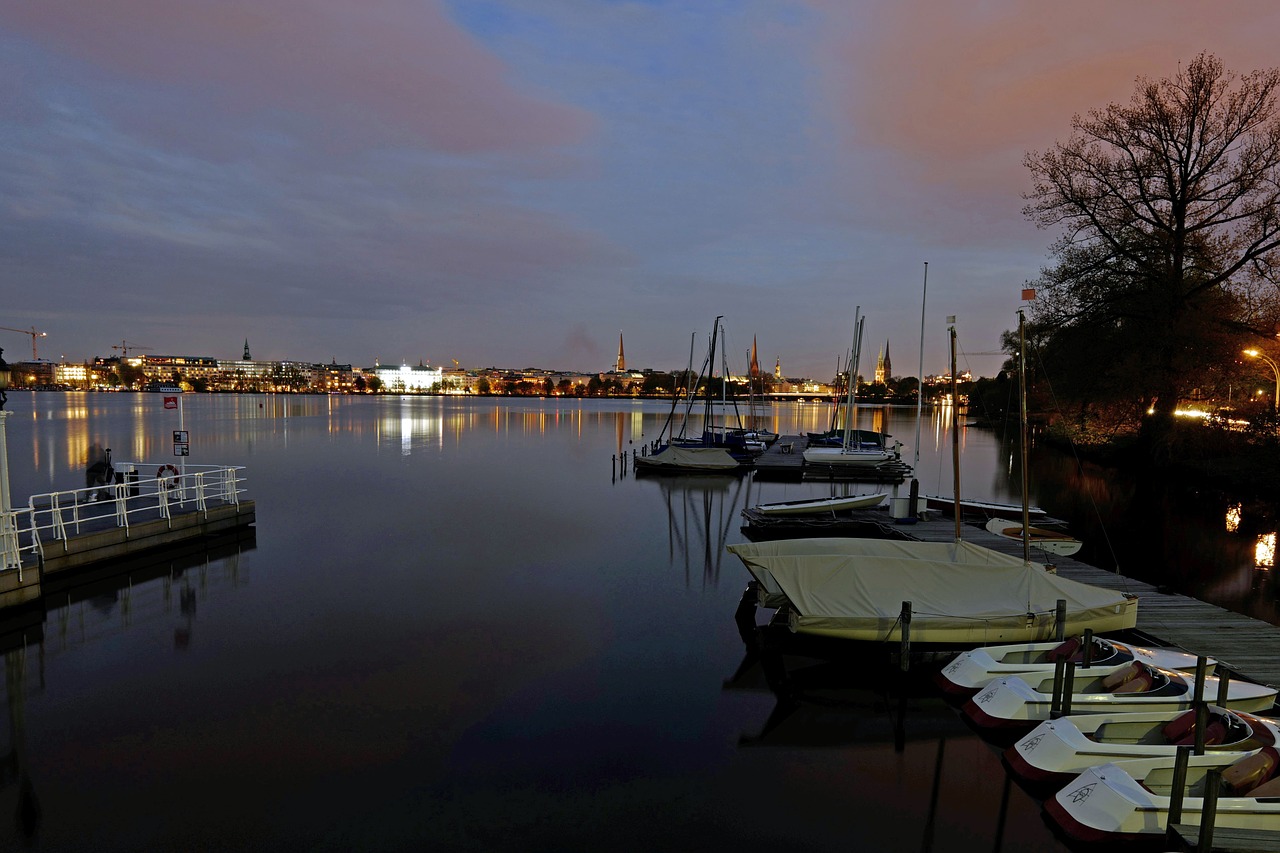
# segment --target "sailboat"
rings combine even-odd
[[[728,550],[738,556],[754,579],[758,606],[779,608],[792,632],[864,641],[901,641],[908,616],[912,643],[964,646],[1046,641],[1063,629],[1068,636],[1090,629],[1099,634],[1135,627],[1138,600],[1130,595],[1077,582],[1046,572],[1043,565],[960,540],[961,523],[957,516],[954,542],[942,543],[851,538],[802,539],[731,545]],[[959,490],[958,443],[953,443],[956,494]],[[950,329],[954,391],[955,330]],[[1064,625],[1058,620],[1058,602],[1065,602]],[[957,415],[953,411],[953,430],[958,431]]]
[[[857,369],[866,317],[860,315],[860,306],[855,312],[854,335],[849,364],[848,394],[841,440],[838,446],[809,446],[803,453],[806,464],[842,466],[876,466],[900,460],[900,443],[895,442],[891,448],[887,443],[887,435],[855,429]]]
[[[685,431],[696,396],[698,386],[705,375],[709,380],[714,371],[720,325],[723,315],[718,315],[713,326],[707,358],[695,382],[690,386],[686,400],[685,416],[678,433],[674,433],[673,422],[678,398],[673,400],[673,410],[663,428],[662,434],[671,436],[666,444],[662,444],[660,438],[653,454],[635,457],[634,464],[637,473],[649,471],[674,472],[738,472],[747,470],[758,451],[747,444],[741,424],[736,430],[715,422],[715,400],[710,381],[706,385],[705,412],[699,436],[688,436]],[[692,348],[691,344],[690,369],[686,375],[692,375]],[[728,378],[726,370],[722,374],[725,386]],[[726,402],[725,393],[722,386],[722,402]]]

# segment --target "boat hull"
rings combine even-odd
[[[803,456],[806,463],[827,465],[873,467],[895,461],[898,457],[895,453],[885,450],[847,450],[842,448],[810,447],[803,452]]]
[[[1045,811],[1049,819],[1064,834],[1076,841],[1098,843],[1150,841],[1161,838],[1167,829],[1171,800],[1169,783],[1173,773],[1173,759],[1162,758],[1107,763],[1087,769],[1045,803]],[[1280,832],[1280,797],[1227,796],[1223,794],[1217,800],[1214,828]],[[1231,766],[1239,757],[1207,755],[1190,757],[1187,772],[1188,792],[1199,793],[1207,769]],[[1182,802],[1181,823],[1197,826],[1204,807],[1203,797],[1187,795]]]
[[[1082,542],[1064,534],[1031,526],[1029,530],[1029,543],[1030,547],[1048,554],[1060,556],[1069,556],[1078,552],[1082,547]],[[1023,538],[1023,526],[1019,524],[1010,525],[1007,520],[1000,518],[991,518],[984,527],[990,532],[1005,539],[1021,542]]]
[[[937,674],[936,682],[945,695],[968,698],[998,678],[1016,675],[1031,677],[1052,676],[1056,664],[1051,654],[1063,645],[1057,641],[982,647],[960,654]],[[1177,650],[1148,648],[1096,637],[1092,666],[1111,666],[1136,660],[1166,669],[1195,670],[1198,656]],[[1217,661],[1208,661],[1208,673],[1212,673]]]
[[[1050,717],[1053,705],[1052,678],[1032,684],[1022,677],[1014,676],[995,680],[962,706],[965,717],[978,729],[993,732],[1026,732]],[[1090,673],[1087,678],[1077,677],[1071,697],[1071,712],[1076,714],[1141,712],[1169,713],[1190,709],[1194,693],[1192,679],[1187,674],[1168,670],[1156,670],[1161,686],[1147,692],[1118,693],[1105,690],[1101,684],[1108,672]],[[1234,680],[1229,683],[1225,707],[1255,713],[1267,711],[1274,705],[1277,693],[1276,688]],[[1217,695],[1218,678],[1205,678],[1205,696]]]
[[[1179,712],[1105,713],[1072,715],[1042,722],[1029,733],[1005,750],[1003,757],[1009,773],[1026,787],[1058,789],[1092,766],[1117,761],[1175,757],[1180,744],[1194,742],[1193,723],[1186,721],[1185,715],[1195,715],[1194,708]],[[1207,733],[1220,732],[1223,740],[1205,744],[1205,750],[1232,760],[1275,743],[1280,732],[1273,721],[1249,714],[1209,707]]]
[[[818,499],[783,502],[758,505],[752,508],[755,512],[768,516],[810,515],[819,513],[840,512],[873,508],[882,504],[888,496],[887,492],[866,495],[856,495]]]

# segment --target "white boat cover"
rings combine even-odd
[[[670,467],[688,469],[723,470],[739,468],[739,462],[724,448],[682,447],[675,445],[670,445],[651,456],[636,458],[635,464],[647,467]]]
[[[1115,591],[1095,587],[1045,572],[1044,567],[967,542],[931,543],[869,539],[833,539],[828,538],[738,544],[730,547],[767,592],[782,594],[792,610],[791,623],[793,630],[859,639],[882,640],[897,638],[903,601],[912,602],[912,639],[921,642],[984,642],[1047,638],[1052,635],[1057,600],[1066,600],[1069,633],[1091,626],[1097,631],[1118,630],[1136,625],[1136,600]]]

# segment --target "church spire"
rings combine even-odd
[[[758,378],[761,374],[757,356],[757,347],[756,338],[753,334],[753,341],[751,351],[749,369],[749,376],[752,378]]]
[[[250,351],[248,342],[246,337],[244,344],[243,359],[245,361],[250,361],[251,359]]]
[[[621,373],[626,371],[622,332],[620,330],[619,339],[619,343],[617,359],[615,367],[616,372]]]

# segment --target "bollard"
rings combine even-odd
[[[913,478],[910,483],[909,492],[910,511],[908,516],[913,520],[918,519],[919,483],[917,479]]]
[[[901,625],[900,669],[903,673],[909,670],[910,662],[910,629],[912,614],[912,601],[903,601],[901,605],[900,621]]]
[[[140,496],[139,477],[137,469],[126,472],[126,481],[128,485],[128,493],[130,497],[136,497]]]
[[[1065,664],[1065,672],[1063,692],[1061,704],[1061,712],[1062,716],[1067,716],[1071,714],[1072,699],[1074,690],[1074,682],[1075,662],[1071,660],[1067,660]]]
[[[1056,603],[1056,638],[1059,643],[1065,641],[1066,621],[1066,599],[1058,599]]]

